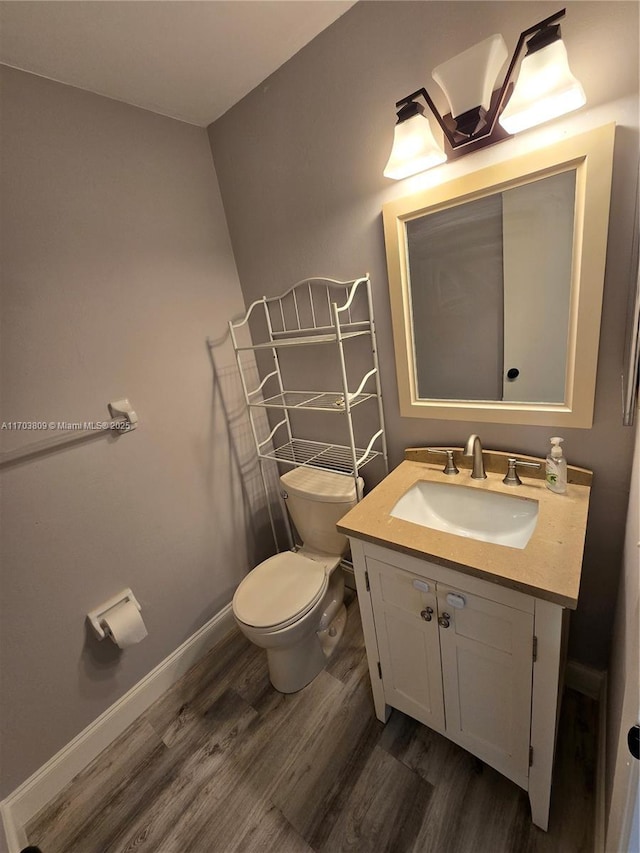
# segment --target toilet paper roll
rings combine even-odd
[[[107,611],[102,618],[101,623],[107,635],[121,648],[126,648],[141,641],[148,633],[140,613],[134,603],[130,601],[123,601]]]

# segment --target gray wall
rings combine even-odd
[[[205,130],[17,71],[3,69],[2,172],[3,291],[2,296],[2,421],[81,421],[107,418],[106,402],[128,396],[141,418],[138,430],[116,440],[100,438],[7,468],[2,473],[2,684],[1,691],[3,796],[17,786],[225,605],[254,557],[251,526],[246,522],[255,500],[244,492],[237,470],[247,453],[246,428],[234,407],[239,395],[228,349],[216,347],[217,376],[215,380],[205,338],[223,336],[227,319],[244,308]],[[85,625],[85,613],[129,585],[139,597],[150,636],[122,653],[109,641],[99,644]],[[28,442],[33,436],[2,431],[3,450]],[[223,403],[233,412],[239,433],[229,437]]]
[[[445,443],[461,444],[471,431],[479,431],[486,447],[545,456],[552,429],[400,418],[397,399],[381,215],[382,203],[425,186],[422,178],[393,183],[381,176],[392,141],[395,100],[426,84],[443,111],[447,111],[436,84],[430,83],[430,68],[494,32],[501,32],[512,47],[521,31],[557,10],[556,3],[533,2],[360,2],[208,129],[240,279],[247,302],[264,293],[275,294],[305,276],[323,274],[346,279],[370,270],[373,279],[383,385],[392,464],[400,462],[405,446]],[[588,664],[605,666],[622,548],[633,434],[621,426],[620,388],[638,143],[638,4],[611,2],[569,2],[563,32],[574,72],[586,89],[589,109],[542,129],[443,167],[448,178],[524,151],[547,133],[575,133],[591,121],[591,126],[622,118],[617,134],[608,258],[594,424],[592,430],[563,430],[568,461],[595,470],[587,546],[579,606],[572,623],[570,655]]]

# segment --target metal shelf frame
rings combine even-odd
[[[267,408],[292,410],[301,409],[323,412],[343,413],[345,408],[344,396],[335,392],[325,391],[289,391],[266,398],[260,401],[250,402],[251,406]],[[350,403],[352,408],[370,399],[374,399],[376,395],[368,392],[351,396]]]
[[[264,297],[252,303],[243,317],[228,323],[265,490],[268,494],[263,462],[268,461],[295,467],[303,466],[339,472],[357,480],[363,467],[375,458],[383,458],[384,470],[388,473],[388,459],[370,279],[368,275],[349,281],[315,277],[298,282],[280,296]],[[336,379],[336,390],[308,391],[285,389],[278,353],[279,348],[330,345],[337,350],[340,374]],[[329,412],[341,415],[346,420],[348,441],[344,446],[294,437],[289,415],[289,411]],[[373,366],[362,378],[357,388],[350,391],[346,368],[348,357],[345,344],[353,339],[368,339]],[[363,404],[373,405],[376,401],[378,426],[365,448],[356,447],[352,417],[353,408]],[[250,388],[242,353],[270,350],[274,367],[256,387]],[[254,413],[260,410],[280,410],[284,415],[266,437],[261,437]],[[253,340],[251,324],[257,324],[264,330],[261,339]],[[269,500],[267,500],[272,530],[277,545],[277,537]],[[275,393],[264,394],[270,385],[275,385]]]

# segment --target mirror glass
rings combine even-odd
[[[411,305],[415,379],[418,399],[506,401],[564,402],[569,318],[576,176],[574,168],[561,173],[420,216],[405,221],[409,293]]]
[[[404,417],[588,428],[592,425],[606,252],[615,126],[607,125],[445,181],[430,176],[428,188],[384,204],[383,215],[400,414]]]

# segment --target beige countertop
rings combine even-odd
[[[522,476],[522,485],[516,487],[503,485],[502,480],[504,473],[487,472],[487,480],[471,480],[469,470],[461,469],[457,476],[447,476],[442,471],[442,464],[405,460],[360,502],[341,519],[337,526],[342,533],[467,573],[573,609],[577,608],[590,490],[590,486],[570,482],[564,495],[556,494],[547,489],[543,479]],[[503,493],[536,500],[539,504],[537,525],[526,547],[522,549],[479,541],[427,528],[417,524],[392,517],[390,513],[396,502],[419,480],[456,484],[465,487]]]

